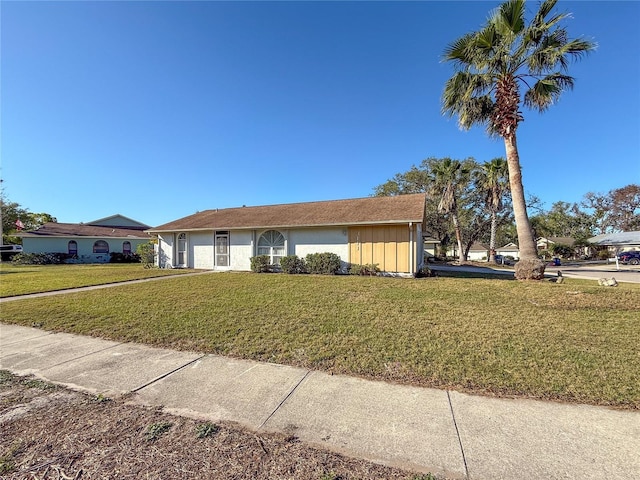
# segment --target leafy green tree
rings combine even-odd
[[[581,206],[591,211],[593,225],[596,232],[601,233],[632,231],[640,230],[640,185],[636,184],[631,184],[620,188],[614,189],[605,194],[589,192],[584,196]]]
[[[57,222],[56,218],[46,213],[33,213],[24,208],[20,204],[11,201],[5,198],[3,193],[0,194],[0,210],[2,226],[2,244],[13,243],[19,243],[20,239],[12,235],[21,230],[34,230],[45,223],[50,222]],[[18,224],[22,225],[20,228]]]
[[[554,203],[548,212],[541,212],[531,217],[531,223],[537,237],[570,237],[577,241],[585,240],[594,235],[593,221],[592,216],[581,210],[577,204],[571,204],[567,202],[560,201]]]
[[[570,39],[567,31],[559,24],[569,15],[551,13],[558,0],[544,0],[528,25],[525,20],[525,0],[508,0],[493,11],[482,30],[466,34],[445,48],[444,59],[453,63],[457,71],[446,83],[443,95],[443,113],[457,117],[459,126],[466,131],[476,124],[484,126],[489,136],[502,138],[505,145],[513,207],[521,259],[516,266],[516,279],[542,279],[544,275],[544,263],[538,259],[536,245],[528,217],[516,136],[517,127],[524,118],[520,110],[521,105],[543,112],[558,100],[563,92],[573,87],[574,79],[567,74],[569,61],[579,58],[596,47],[593,43],[580,39]],[[525,90],[524,95],[519,94],[522,86]]]

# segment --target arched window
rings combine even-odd
[[[71,255],[77,255],[77,242],[72,240],[68,242],[68,254]]]
[[[177,262],[176,266],[186,266],[187,258],[187,238],[186,233],[181,233],[178,235],[177,246]]]
[[[279,232],[274,230],[270,230],[263,233],[258,240],[258,247],[257,251],[258,255],[268,255],[270,258],[270,263],[273,265],[280,265],[280,260],[285,254],[285,237]]]
[[[131,248],[131,243],[128,241],[124,241],[123,244],[122,250],[123,254],[130,254],[132,253]]]
[[[98,241],[94,242],[93,249],[93,253],[103,254],[105,253],[109,253],[109,246],[107,242],[103,240],[96,240]]]

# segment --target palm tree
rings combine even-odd
[[[543,112],[559,99],[560,95],[573,87],[574,79],[567,74],[569,61],[581,57],[595,48],[595,44],[581,39],[569,39],[568,32],[559,25],[569,14],[551,14],[557,0],[544,0],[530,23],[525,25],[525,0],[509,0],[493,11],[485,26],[479,31],[466,34],[448,46],[444,54],[444,60],[454,62],[457,71],[446,83],[443,95],[443,113],[458,117],[458,125],[465,131],[475,125],[484,125],[489,135],[502,137],[505,145],[514,213],[516,223],[521,260],[516,266],[516,279],[541,279],[544,275],[544,263],[538,259],[535,242],[527,214],[516,136],[516,131],[523,118],[519,104]],[[525,91],[524,96],[519,95],[521,86]]]
[[[445,158],[438,160],[434,160],[431,164],[431,194],[440,199],[438,205],[438,212],[446,215],[450,215],[454,227],[458,249],[460,262],[464,261],[464,252],[462,248],[462,241],[460,225],[458,215],[458,191],[464,183],[468,182],[470,171],[470,167],[466,164],[457,160],[453,160],[449,158]]]
[[[504,158],[495,158],[488,162],[482,164],[479,169],[475,171],[474,183],[477,188],[485,193],[485,203],[490,213],[491,219],[490,242],[489,246],[490,250],[489,262],[495,262],[496,247],[495,249],[497,221],[497,214],[502,210],[504,205],[503,200],[505,193],[509,190],[508,175],[508,168],[507,163]]]

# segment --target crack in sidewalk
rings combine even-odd
[[[291,390],[259,426],[256,431],[260,431],[265,424],[269,421],[287,400],[297,389],[301,384],[309,375],[311,372],[311,370],[307,370],[305,374],[297,383]]]
[[[470,477],[465,453],[461,438],[454,411],[449,390],[446,390],[448,400],[453,422],[455,428],[456,434],[460,448],[464,465],[465,473],[466,478],[469,479]]]

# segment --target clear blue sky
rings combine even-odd
[[[154,226],[209,208],[367,197],[375,186],[429,157],[473,158],[482,162],[505,154],[502,141],[488,139],[481,128],[460,132],[455,120],[441,116],[440,97],[445,81],[453,74],[452,66],[440,62],[445,46],[465,33],[479,28],[499,1],[327,2],[1,2],[1,173],[6,197],[33,212],[48,212],[62,222],[85,222],[119,213]],[[572,37],[583,36],[599,43],[597,51],[571,67],[577,85],[544,115],[527,111],[519,130],[519,143],[526,193],[539,196],[549,208],[554,201],[578,202],[587,191],[604,192],[640,181],[640,1],[559,1],[559,10],[574,13],[567,25]],[[534,10],[539,3],[530,1],[527,8]]]

